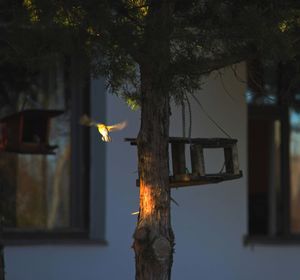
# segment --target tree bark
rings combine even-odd
[[[134,235],[134,247],[136,258],[136,279],[141,280],[165,280],[170,279],[174,238],[171,226],[170,213],[170,196],[169,179],[168,156],[169,105],[169,100],[168,96],[156,94],[151,91],[150,85],[146,83],[144,93],[142,104],[142,120],[141,127],[137,142],[138,146],[138,155],[140,182],[140,210],[138,222]]]
[[[169,170],[168,149],[169,127],[169,93],[171,80],[169,76],[170,54],[169,34],[170,34],[170,1],[161,1],[159,5],[154,6],[154,10],[149,11],[145,46],[144,47],[145,59],[140,63],[141,83],[141,125],[137,141],[138,151],[138,159],[140,186],[140,209],[138,223],[134,235],[134,242],[133,247],[135,252],[136,262],[136,280],[166,280],[171,279],[171,270],[173,259],[174,236],[171,226],[170,205]]]

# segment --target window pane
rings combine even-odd
[[[280,205],[279,195],[280,189],[280,134],[281,126],[279,120],[254,119],[249,118],[248,127],[248,156],[249,178],[249,233],[254,235],[269,234],[276,234],[280,226],[279,223],[280,219],[278,214]]]
[[[64,111],[61,115],[51,118],[50,126],[45,128],[49,135],[49,144],[59,146],[54,151],[55,155],[22,154],[3,152],[0,153],[0,185],[4,200],[4,226],[8,228],[31,229],[60,229],[70,227],[70,177],[71,173],[70,166],[71,145],[70,144],[70,112],[69,107],[70,99],[66,94],[65,74],[63,61],[56,59],[45,60],[45,65],[42,65],[40,71],[35,77],[30,87],[25,90],[17,92],[7,92],[8,104],[0,108],[0,113],[2,117],[27,109],[54,109]],[[25,130],[34,131],[36,125],[38,125],[38,119],[33,119],[23,125]],[[35,144],[39,139],[31,138],[24,134],[24,142]]]
[[[291,128],[290,141],[290,179],[291,185],[290,196],[291,210],[290,208],[291,222],[291,233],[300,233],[300,111],[291,108],[290,113],[290,124]]]

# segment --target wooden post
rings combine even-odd
[[[172,158],[173,174],[174,176],[187,173],[186,172],[186,168],[185,149],[185,144],[183,143],[171,143],[172,153]]]
[[[191,145],[190,146],[190,151],[191,159],[192,171],[193,175],[204,176],[205,174],[205,169],[204,158],[203,149],[202,145],[198,144],[193,144]]]
[[[237,143],[233,144],[229,147],[224,148],[224,152],[225,162],[226,173],[233,174],[239,174],[239,165],[238,156]]]

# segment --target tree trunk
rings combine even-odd
[[[137,141],[138,151],[138,161],[140,185],[140,209],[138,223],[134,235],[134,242],[133,247],[135,252],[136,262],[136,280],[167,280],[171,278],[171,270],[173,259],[174,235],[171,227],[170,208],[169,169],[168,151],[169,129],[169,98],[171,78],[169,74],[170,56],[170,42],[169,38],[171,26],[171,7],[172,5],[170,1],[160,1],[152,0],[147,17],[147,23],[145,35],[145,43],[143,47],[143,58],[140,63],[141,83],[141,125]]]
[[[168,156],[169,105],[169,99],[167,95],[159,92],[153,92],[152,83],[152,79],[148,77],[144,77],[142,72],[143,92],[141,126],[138,138],[138,154],[140,185],[140,210],[138,223],[134,235],[134,242],[133,246],[136,257],[136,279],[141,280],[166,280],[170,278],[174,240],[170,218],[170,196],[169,179]]]

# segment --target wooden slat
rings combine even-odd
[[[225,181],[237,179],[242,177],[242,173],[240,170],[240,173],[235,175],[231,174],[219,173],[221,174],[211,174],[203,176],[198,176],[198,178],[192,175],[191,176],[191,180],[180,181],[176,180],[178,178],[174,178],[170,177],[170,188],[175,188],[192,186],[201,185],[214,184],[219,183]]]
[[[237,143],[237,139],[225,138],[191,138],[193,139],[182,137],[169,137],[169,143],[173,143],[196,144],[201,144],[203,148],[216,148],[229,147],[234,144]],[[135,145],[138,143],[137,142],[136,138],[125,138],[125,142],[126,141],[131,143],[131,145]]]
[[[169,177],[170,184],[170,188],[175,188],[192,186],[201,185],[214,184],[219,183],[225,181],[237,179],[242,177],[242,171],[240,171],[239,174],[218,173],[216,174],[208,174],[204,176],[197,176],[193,174],[184,174],[180,175],[172,176]],[[136,180],[136,186],[139,187],[139,180]]]
[[[194,144],[190,145],[190,152],[192,169],[192,173],[195,174],[202,176],[206,175],[205,174],[205,167],[204,158],[203,149],[202,145],[198,144]]]
[[[173,174],[175,175],[180,174],[184,174],[186,173],[186,169],[185,150],[185,144],[183,143],[173,143],[171,144],[172,158]]]
[[[239,167],[237,145],[235,144],[228,148],[224,148],[225,164],[226,172],[229,173],[233,174],[237,174],[240,172]]]

